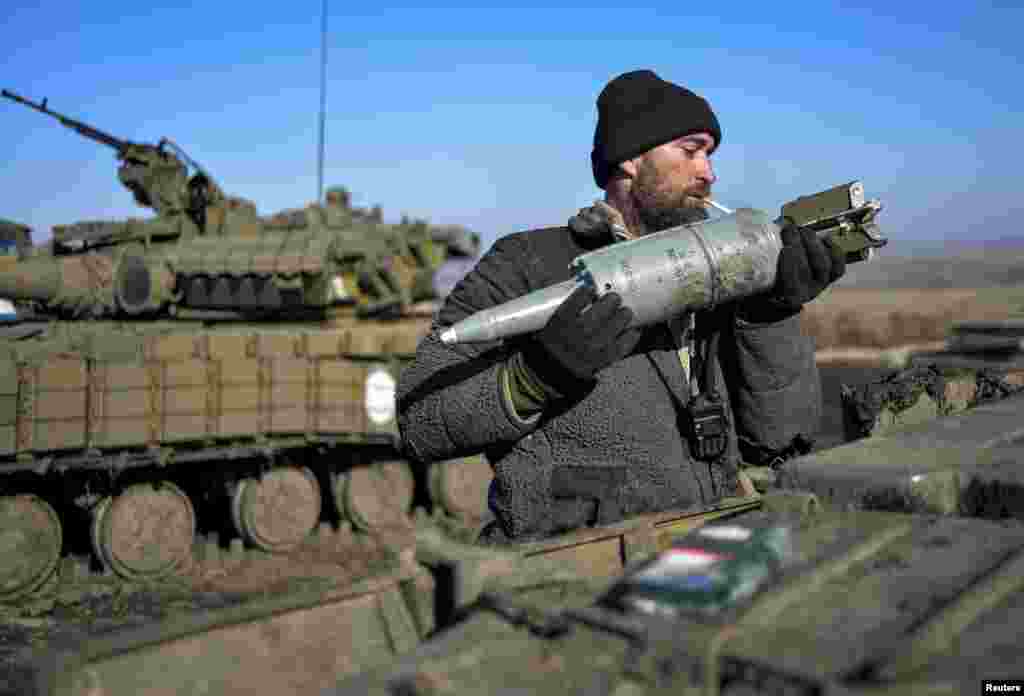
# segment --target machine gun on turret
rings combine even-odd
[[[160,217],[188,214],[200,229],[204,226],[203,214],[207,206],[223,198],[223,193],[209,174],[170,139],[162,138],[156,145],[134,142],[118,138],[83,122],[71,118],[48,108],[47,98],[37,103],[5,89],[0,92],[4,97],[56,119],[64,126],[89,139],[114,149],[121,164],[118,170],[118,179],[130,191],[138,205],[153,209]]]

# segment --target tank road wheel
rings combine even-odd
[[[126,580],[152,580],[164,577],[185,566],[190,559],[195,533],[195,514],[189,498],[176,486],[168,481],[155,484],[145,483],[131,485],[117,495],[103,499],[93,511],[91,536],[94,552],[106,567]]]
[[[0,602],[12,601],[29,594],[41,587],[56,569],[62,546],[62,532],[59,518],[51,506],[44,500],[34,495],[27,494],[0,497]]]
[[[493,470],[483,454],[448,460],[432,464],[428,474],[428,488],[433,502],[441,506],[444,511],[457,519],[477,521],[487,518],[490,514],[488,506],[488,494],[493,475]]]
[[[232,493],[232,517],[236,530],[247,541],[258,548],[271,552],[282,552],[298,546],[312,531],[318,523],[321,510],[321,491],[315,476],[308,468],[293,466],[280,466],[265,472],[262,476],[243,479],[237,483]]]
[[[368,466],[362,466],[334,475],[333,492],[339,514],[351,521],[354,526],[363,531],[370,531],[409,524],[408,514],[414,495],[414,476],[407,462],[397,460],[372,463]]]

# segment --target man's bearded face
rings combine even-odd
[[[630,191],[636,211],[648,232],[654,232],[685,224],[698,222],[708,217],[702,200],[710,195],[711,186],[715,179],[710,163],[709,152],[715,146],[711,138],[695,134],[657,147],[640,157],[636,173]]]

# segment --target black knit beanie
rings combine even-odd
[[[600,188],[604,189],[615,166],[652,148],[691,133],[706,132],[713,136],[716,148],[720,145],[722,136],[719,122],[706,100],[685,88],[661,79],[651,70],[637,70],[620,75],[609,82],[597,99],[598,119],[591,158],[595,181]]]

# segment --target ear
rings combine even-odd
[[[635,179],[637,175],[638,169],[640,162],[640,156],[620,162],[619,167],[623,173],[625,173],[626,177],[630,179]]]

